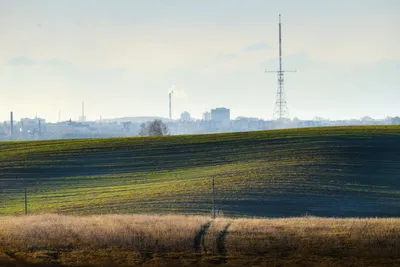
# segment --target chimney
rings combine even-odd
[[[169,119],[172,119],[172,107],[171,98],[172,92],[170,92],[169,95]]]
[[[13,136],[14,134],[14,126],[13,117],[13,113],[11,110],[10,115],[10,136]]]
[[[41,129],[41,121],[39,117],[38,122],[38,135],[40,138],[42,130]]]

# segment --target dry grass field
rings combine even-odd
[[[244,219],[222,218],[213,219],[203,216],[161,215],[119,215],[69,216],[48,214],[20,217],[10,216],[0,217],[0,266],[36,266],[44,264],[62,266],[207,266],[214,265],[235,266],[400,266],[400,219],[393,218],[345,219],[307,217],[272,219]]]

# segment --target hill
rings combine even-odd
[[[211,177],[215,176],[217,206],[223,213],[233,216],[299,216],[303,215],[356,217],[373,216],[400,216],[400,126],[364,126],[360,127],[333,127],[264,131],[203,135],[191,135],[163,137],[62,140],[26,142],[0,142],[0,214],[21,214],[24,208],[22,188],[28,188],[28,205],[30,213],[60,212],[68,214],[154,212],[170,213],[210,214],[211,206]]]

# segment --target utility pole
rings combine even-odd
[[[214,175],[212,178],[212,206],[213,204],[212,211],[212,218],[215,219],[216,217],[215,201],[215,192],[214,179]]]
[[[278,79],[278,90],[277,90],[275,106],[274,110],[273,117],[278,119],[281,123],[283,121],[282,120],[285,116],[289,116],[289,113],[286,100],[285,101],[284,86],[284,73],[287,72],[296,72],[296,70],[283,70],[282,61],[282,42],[281,27],[282,29],[281,22],[281,14],[279,14],[279,25],[278,23],[279,29],[279,70],[277,71],[265,71],[268,72],[272,72],[277,73]]]
[[[26,188],[25,187],[23,191],[24,195],[24,205],[25,215],[28,215],[28,189]],[[37,192],[37,189],[33,189],[35,190],[31,190],[30,192],[35,193]]]

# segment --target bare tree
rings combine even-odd
[[[141,136],[159,136],[168,135],[168,129],[167,125],[160,120],[159,119],[155,119],[154,121],[141,124],[141,128],[139,134]]]

